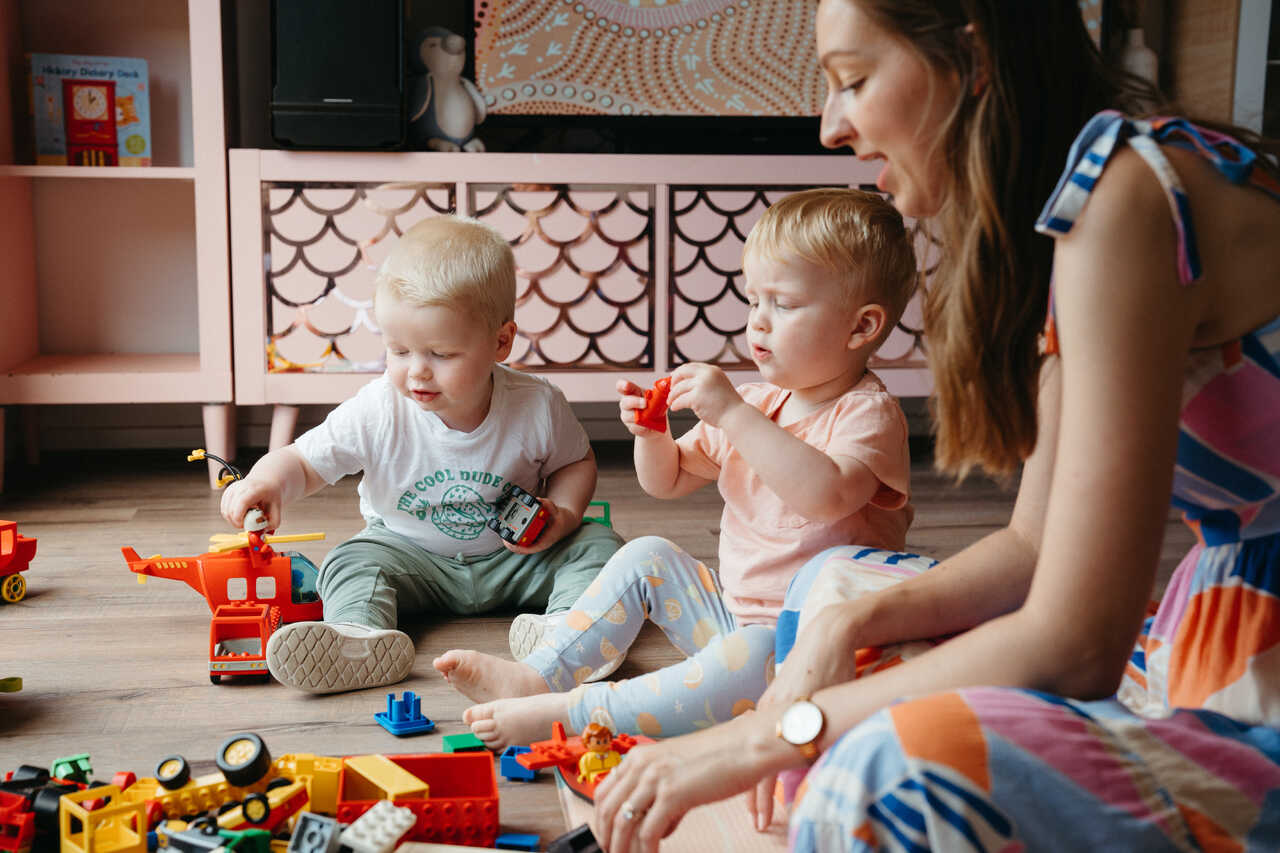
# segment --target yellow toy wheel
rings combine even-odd
[[[215,758],[215,763],[229,783],[238,787],[247,787],[257,782],[267,775],[271,769],[271,757],[261,738],[256,734],[247,732],[233,735],[222,744]]]
[[[178,755],[172,755],[161,759],[156,766],[155,775],[159,784],[167,790],[176,790],[184,786],[190,778],[190,767],[185,757]]]
[[[15,603],[21,600],[25,596],[26,588],[25,578],[21,574],[15,573],[6,577],[0,585],[0,596],[5,601],[9,603]]]
[[[260,825],[266,822],[270,815],[271,809],[267,797],[259,792],[247,796],[242,803],[242,810],[245,820],[254,825]]]

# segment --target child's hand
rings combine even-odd
[[[638,437],[654,436],[666,434],[638,424],[637,417],[646,404],[645,389],[628,380],[619,380],[616,384],[616,388],[620,396],[619,404],[621,421],[630,433]]]
[[[547,549],[574,530],[580,522],[547,497],[539,497],[538,499],[549,516],[544,527],[535,540],[527,546],[519,546],[504,539],[500,540],[506,549],[517,554],[533,554]]]
[[[720,368],[704,363],[688,363],[677,368],[673,374],[668,404],[669,410],[691,409],[699,419],[711,426],[718,428],[728,412],[740,405],[747,405],[724,372]]]
[[[261,478],[256,479],[252,477],[232,482],[224,490],[221,501],[221,512],[225,520],[236,528],[243,528],[246,514],[252,508],[259,508],[266,516],[269,530],[276,530],[280,527],[283,502],[280,487]]]

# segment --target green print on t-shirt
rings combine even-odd
[[[485,529],[486,522],[496,510],[471,484],[500,488],[504,480],[500,475],[474,470],[440,469],[413,482],[413,490],[406,490],[397,502],[397,509],[425,521],[429,515],[431,521],[441,533],[457,540],[467,541],[477,539]],[[432,501],[422,494],[437,487],[444,488],[444,493]]]

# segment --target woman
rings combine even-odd
[[[926,303],[940,467],[962,474],[978,465],[1000,475],[1023,469],[1010,525],[903,583],[822,609],[805,629],[757,711],[711,729],[633,752],[597,792],[595,831],[610,851],[653,850],[690,807],[744,791],[759,825],[769,824],[774,776],[823,754],[801,790],[790,821],[793,848],[1128,849],[1280,846],[1280,315],[1280,186],[1273,166],[1234,141],[1183,122],[1132,122],[1106,109],[1132,110],[1150,92],[1105,70],[1070,0],[820,0],[817,51],[830,87],[822,121],[823,142],[884,163],[877,184],[905,215],[934,218],[947,253]],[[1200,540],[1177,571],[1154,619],[1146,617],[1170,500],[1187,515]],[[854,649],[953,635],[899,665],[854,679]]]

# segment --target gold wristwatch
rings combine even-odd
[[[818,758],[820,752],[817,742],[821,736],[825,727],[825,716],[822,710],[807,697],[801,697],[793,702],[783,713],[776,726],[776,736],[799,750],[810,765]]]

